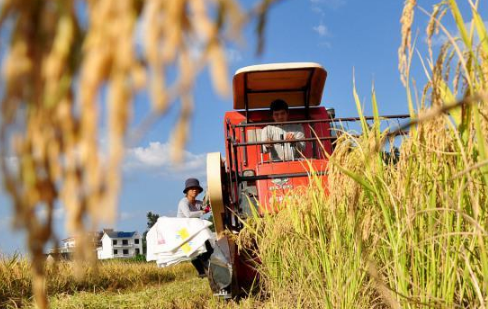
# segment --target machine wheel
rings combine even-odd
[[[207,176],[208,194],[212,211],[215,228],[217,235],[217,240],[221,237],[224,230],[224,223],[223,219],[225,212],[225,205],[223,191],[224,193],[225,182],[223,181],[225,178],[225,170],[224,165],[219,152],[215,152],[207,154]]]

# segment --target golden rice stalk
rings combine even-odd
[[[402,41],[401,45],[398,50],[399,64],[399,69],[402,82],[405,86],[407,84],[408,68],[408,59],[412,53],[411,46],[411,42],[412,26],[414,18],[414,11],[416,4],[417,0],[406,0],[400,21],[401,25],[402,25],[401,30]]]
[[[204,0],[194,0],[189,2],[189,6],[192,12],[192,25],[195,30],[198,37],[204,40],[215,37],[217,33],[218,29],[217,25],[213,23],[213,21],[209,18],[207,9],[206,4]]]
[[[193,97],[189,94],[184,94],[181,98],[182,105],[180,115],[172,134],[170,142],[171,148],[171,159],[177,163],[181,163],[184,159],[184,154],[183,147],[187,140],[189,130],[190,120],[193,110]]]
[[[172,158],[182,158],[193,107],[191,90],[196,76],[208,64],[216,90],[221,94],[227,94],[229,89],[224,49],[226,41],[240,33],[245,17],[236,0],[145,0],[85,0],[87,24],[80,27],[79,14],[75,14],[75,0],[26,0],[2,1],[0,25],[10,20],[13,24],[9,49],[1,69],[5,90],[1,101],[0,152],[4,186],[12,198],[16,226],[27,231],[29,249],[32,255],[35,299],[39,308],[46,308],[43,251],[48,241],[55,238],[52,232],[54,206],[59,200],[66,211],[66,229],[71,235],[79,237],[78,260],[89,260],[94,258],[88,239],[84,232],[96,229],[101,221],[109,223],[115,218],[125,140],[130,122],[134,93],[147,86],[150,94],[154,118],[165,113],[169,105],[181,98],[181,114],[172,136]],[[101,123],[107,123],[108,143],[102,145],[100,134]],[[177,63],[178,79],[170,81],[165,74]],[[143,36],[139,37],[136,25],[144,26]],[[14,156],[19,163],[12,167],[8,160]],[[190,53],[197,50],[205,51],[195,58]],[[139,43],[142,50],[136,50],[135,41]],[[106,119],[102,119],[102,110],[106,110]]]
[[[208,54],[210,65],[212,81],[215,88],[220,95],[225,96],[229,95],[230,87],[227,69],[226,57],[222,47],[218,44],[213,44],[209,46]]]
[[[433,36],[438,34],[439,32],[439,26],[441,22],[442,18],[443,18],[447,11],[445,8],[443,8],[442,4],[436,4],[438,5],[434,5],[434,7],[433,11],[430,15],[430,17],[427,28],[426,29],[427,40],[427,44],[429,55],[431,62],[433,62],[432,42],[432,38]]]
[[[247,21],[255,16],[251,10],[251,14],[244,14],[240,6],[238,1],[232,0],[218,0],[219,6],[219,11],[222,16],[226,16],[227,22],[229,22],[229,26],[228,33],[225,33],[227,37],[232,39],[236,41],[240,41],[241,31]],[[272,2],[277,2],[277,0],[273,0]],[[260,6],[259,2],[257,8],[259,8]]]

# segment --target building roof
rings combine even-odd
[[[85,232],[85,236],[97,239],[97,241],[100,240],[103,235],[103,233],[99,231],[92,232],[88,231],[89,232]],[[81,237],[77,235],[74,236],[70,236],[62,240],[63,243],[71,241],[75,241]]]
[[[134,235],[138,233],[135,231],[131,232],[113,231],[105,231],[105,234],[111,238],[129,238],[134,236]]]

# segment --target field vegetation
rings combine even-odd
[[[112,225],[116,218],[119,191],[121,186],[123,154],[128,144],[136,144],[152,125],[177,105],[179,114],[169,139],[172,161],[181,161],[184,157],[183,149],[188,137],[189,127],[194,107],[192,89],[197,76],[208,69],[215,91],[222,95],[229,94],[230,85],[227,73],[226,46],[238,42],[244,27],[250,21],[257,21],[258,50],[262,48],[268,9],[276,0],[261,0],[254,3],[252,8],[243,9],[238,0],[209,1],[205,0],[181,1],[54,0],[20,1],[7,0],[0,3],[0,25],[5,41],[2,50],[0,110],[0,166],[3,188],[10,198],[14,226],[26,232],[26,244],[32,264],[34,298],[39,308],[48,308],[44,268],[44,252],[51,241],[56,242],[53,214],[56,205],[60,205],[65,212],[66,230],[69,235],[80,235],[76,257],[80,261],[95,260],[88,237],[82,237],[86,231],[94,231],[103,223]],[[133,119],[136,95],[141,91],[148,93],[150,109],[140,122]]]
[[[101,293],[111,293],[129,290],[137,290],[160,285],[178,280],[183,281],[191,276],[188,265],[182,265],[169,269],[162,269],[151,263],[129,260],[115,260],[111,261],[103,261],[96,264],[89,263],[76,268],[73,262],[64,261],[56,263],[48,263],[46,267],[47,280],[46,282],[48,294],[57,296],[70,295],[82,292],[88,292],[95,295]],[[32,297],[31,265],[28,260],[18,255],[4,256],[0,258],[0,301],[0,307],[13,307],[29,305]]]
[[[86,265],[83,276],[78,277],[71,264],[63,263],[46,267],[47,275],[46,287],[53,308],[209,308],[229,307],[252,308],[486,308],[488,304],[488,78],[488,36],[483,20],[477,11],[477,3],[473,2],[469,22],[465,21],[454,0],[445,1],[434,7],[427,30],[427,57],[422,61],[429,83],[418,92],[410,77],[410,64],[416,52],[410,39],[416,1],[407,0],[402,18],[402,45],[399,50],[401,74],[405,85],[412,120],[401,143],[395,141],[392,132],[380,130],[380,117],[374,91],[371,100],[376,121],[370,125],[363,120],[361,138],[342,132],[330,161],[328,181],[329,190],[325,193],[320,179],[314,178],[304,197],[287,196],[279,213],[251,219],[238,239],[244,247],[250,238],[256,239],[260,264],[256,266],[261,273],[260,292],[238,303],[224,303],[212,298],[206,281],[196,278],[189,264],[167,269],[159,269],[146,263],[125,265],[121,262]],[[28,263],[19,257],[4,258],[0,264],[0,306],[19,307],[33,296]],[[446,40],[441,48],[430,46],[432,34],[443,30]],[[446,32],[441,20],[449,15],[457,26],[457,35]],[[398,146],[400,155],[394,160],[386,159],[383,149]],[[354,90],[358,110],[361,116],[363,104]]]
[[[410,44],[415,1],[406,1],[402,19],[404,44],[400,49],[400,67],[407,91],[412,120],[404,129],[410,129],[399,148],[399,156],[394,160],[386,160],[383,149],[399,144],[393,138],[393,132],[380,131],[378,109],[374,91],[371,98],[375,119],[373,125],[361,120],[363,133],[358,139],[344,131],[331,158],[327,194],[318,178],[304,197],[288,196],[280,212],[248,223],[246,236],[257,239],[258,255],[262,262],[258,267],[264,279],[262,283],[269,307],[310,308],[486,308],[488,304],[488,186],[488,36],[476,3],[472,3],[471,22],[465,23],[455,1],[445,1],[435,7],[427,30],[429,57],[423,61],[428,82],[417,102],[416,93],[411,86],[409,71],[414,48]],[[460,37],[444,32],[447,38],[434,60],[435,49],[430,44],[431,35],[439,29],[445,31],[439,21],[446,15],[452,15]],[[359,113],[363,115],[358,95],[354,92]]]
[[[184,263],[168,268],[158,268],[155,263],[149,263],[126,259],[117,260],[102,261],[94,265],[90,264],[83,265],[81,274],[73,262],[64,261],[56,264],[48,264],[46,268],[47,278],[46,282],[49,298],[50,308],[68,309],[139,308],[143,309],[178,308],[192,309],[197,308],[258,308],[262,302],[257,298],[245,299],[238,303],[234,301],[226,302],[213,297],[207,280],[199,278],[191,263]],[[18,255],[0,257],[0,308],[36,308],[33,301],[31,266],[27,259]]]

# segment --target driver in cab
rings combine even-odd
[[[303,127],[299,124],[278,124],[274,125],[267,125],[261,132],[261,141],[286,141],[300,139],[304,138]],[[263,145],[263,152],[270,153],[271,160],[276,161],[288,161],[297,159],[305,147],[305,142],[288,142],[269,144]],[[288,105],[283,99],[278,99],[271,102],[270,109],[272,116],[274,122],[280,123],[288,121],[289,112],[288,109]]]

